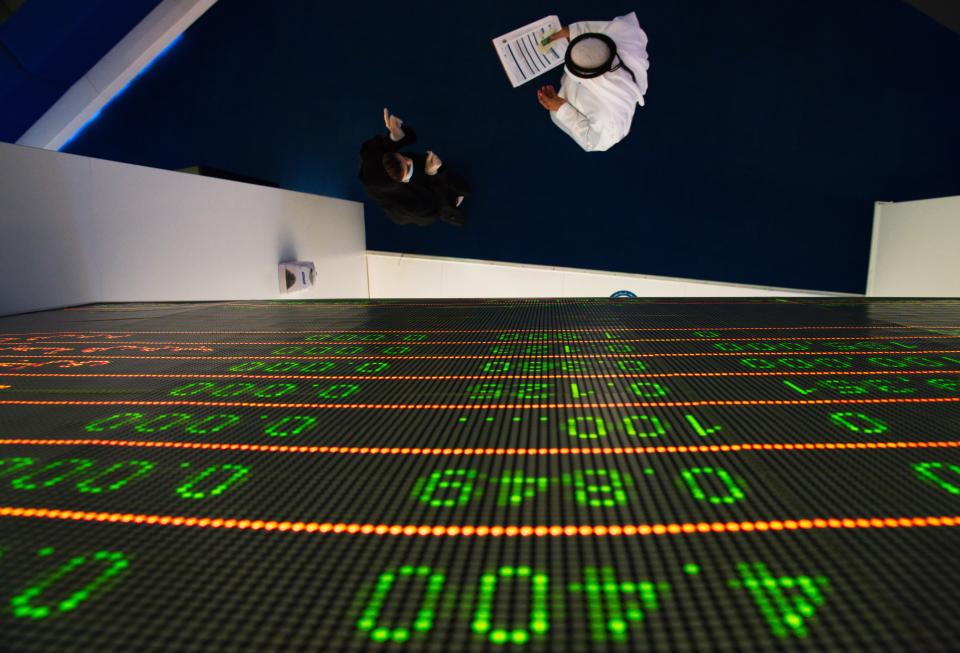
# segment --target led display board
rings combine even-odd
[[[949,650],[958,642],[960,575],[960,301],[830,300],[417,300],[95,305],[0,319],[0,649],[8,651],[242,651]]]

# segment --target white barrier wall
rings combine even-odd
[[[0,315],[96,302],[267,299],[280,297],[277,275],[278,261],[293,259],[314,261],[318,270],[317,286],[290,299],[367,297],[363,208],[360,203],[0,143]]]
[[[367,256],[370,298],[556,297],[608,297],[618,290],[628,290],[640,297],[806,297],[841,295],[834,293],[731,284],[677,278],[533,265],[376,252],[369,252]]]
[[[867,289],[867,296],[936,297],[960,297],[960,196],[895,203],[879,203],[875,204],[873,235]]]

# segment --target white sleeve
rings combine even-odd
[[[569,34],[569,38],[572,39],[584,33],[594,33],[603,32],[609,23],[609,21],[581,21],[579,22],[568,24]]]
[[[600,142],[601,132],[595,129],[588,117],[576,109],[568,100],[560,108],[555,114],[556,120],[565,127],[568,132],[585,151],[596,151]]]

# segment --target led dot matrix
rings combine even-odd
[[[957,550],[960,527],[960,301],[842,300],[507,300],[254,302],[102,305],[0,319],[0,631],[11,650],[443,650],[617,651],[638,650],[949,650],[960,636]]]

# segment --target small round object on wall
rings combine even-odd
[[[615,292],[611,296],[611,298],[636,298],[637,296],[633,292],[626,290],[620,290]]]

